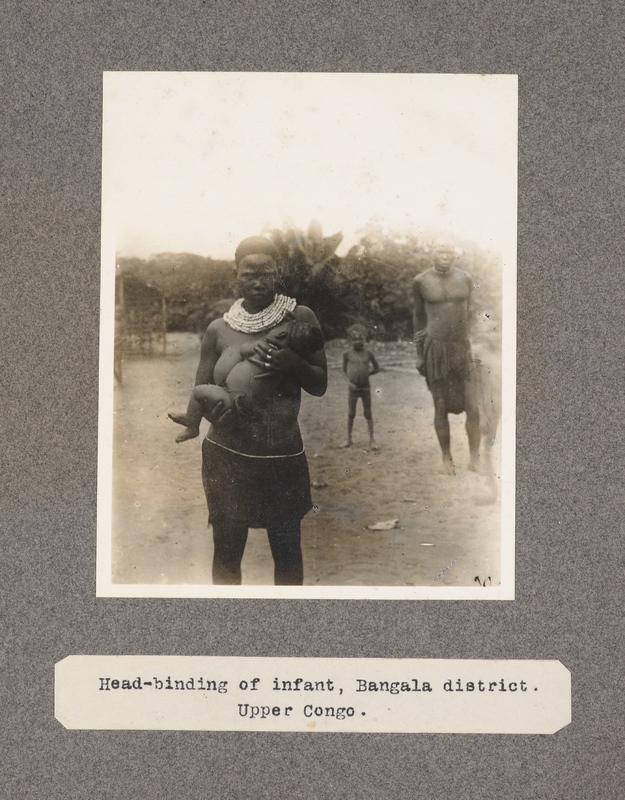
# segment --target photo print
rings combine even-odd
[[[426,599],[514,599],[514,489],[517,152],[517,77],[512,75],[108,72],[104,73],[100,399],[97,586],[98,596]]]

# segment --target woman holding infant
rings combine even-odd
[[[196,387],[208,384],[225,385],[229,374],[252,347],[254,363],[261,364],[265,374],[257,377],[264,398],[250,414],[218,402],[207,415],[211,425],[202,447],[202,473],[214,543],[213,580],[214,584],[240,584],[242,559],[250,527],[266,529],[274,562],[274,576],[276,585],[302,585],[303,569],[301,546],[301,520],[312,507],[309,472],[298,422],[302,389],[311,395],[323,396],[327,385],[327,365],[321,336],[318,348],[304,357],[293,350],[283,336],[272,336],[271,331],[281,325],[288,315],[319,330],[319,323],[310,309],[279,293],[278,253],[272,242],[263,237],[251,237],[240,243],[235,254],[237,284],[240,297],[223,317],[210,324],[202,341],[200,361],[196,376]]]

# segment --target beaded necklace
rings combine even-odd
[[[243,308],[243,298],[239,298],[223,316],[224,321],[233,329],[246,334],[258,333],[274,327],[280,323],[288,312],[292,312],[298,303],[295,299],[280,294],[276,294],[272,303],[260,312],[252,315]]]

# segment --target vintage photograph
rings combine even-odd
[[[103,89],[102,237],[97,596],[437,599],[514,599],[514,490],[517,153],[517,79],[515,75],[107,72]]]

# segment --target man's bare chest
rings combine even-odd
[[[436,303],[466,301],[469,296],[469,288],[467,284],[464,280],[455,278],[445,279],[446,278],[439,279],[433,278],[432,280],[424,281],[421,287],[421,293],[424,300],[429,303]]]

